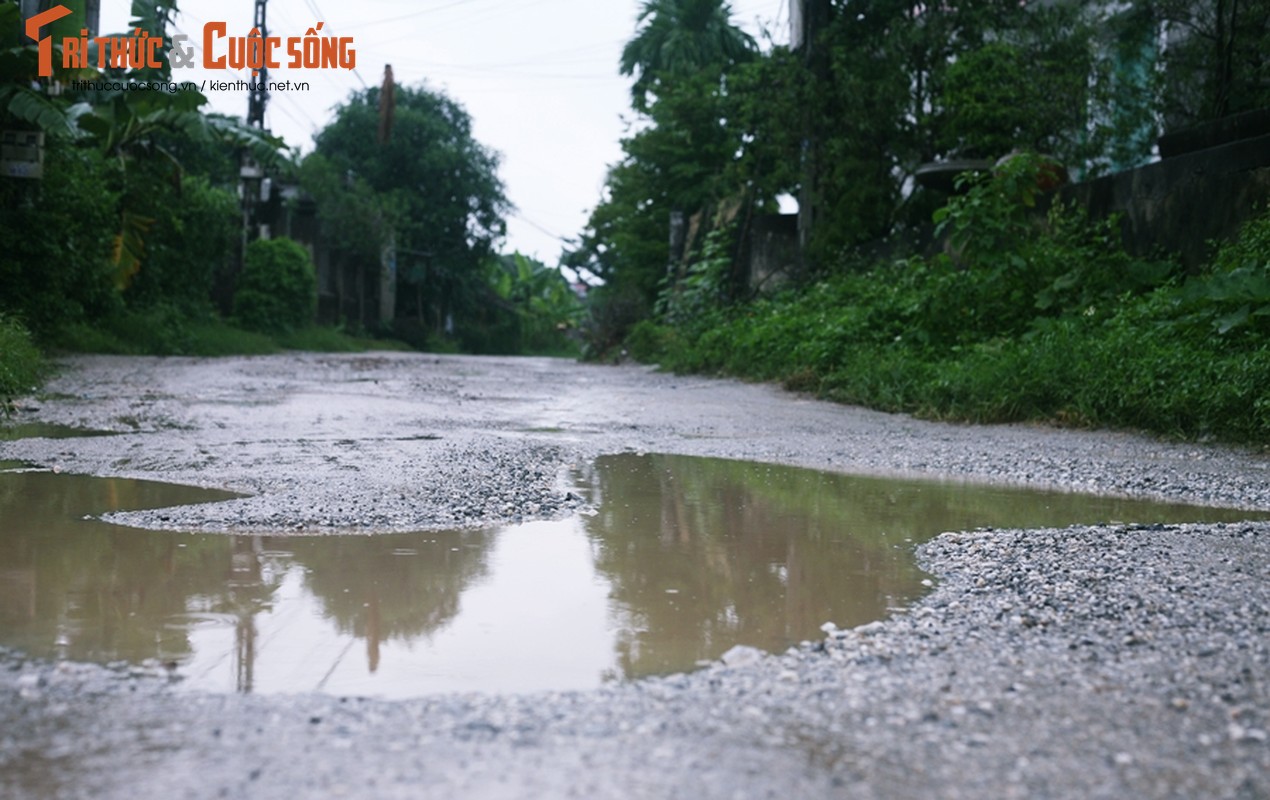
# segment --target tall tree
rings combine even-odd
[[[757,47],[753,38],[731,23],[731,6],[723,0],[645,0],[637,20],[641,27],[623,49],[620,64],[621,75],[637,76],[632,88],[633,105],[637,110],[646,111],[649,105],[649,95],[658,95],[669,85],[708,69],[720,72],[729,66],[750,60],[757,54]]]
[[[426,294],[430,313],[441,315],[462,310],[479,300],[484,290],[483,267],[506,232],[504,216],[511,208],[497,173],[499,157],[473,138],[471,118],[457,102],[434,90],[396,85],[395,110],[391,140],[379,143],[379,87],[354,93],[316,139],[316,150],[337,172],[353,181],[363,181],[378,195],[395,220],[396,245],[401,257],[399,302],[413,304],[415,298]]]
[[[1180,127],[1270,105],[1270,0],[1139,0],[1138,5],[1162,24],[1166,41],[1163,55],[1165,84],[1162,100],[1166,126]]]
[[[639,315],[651,309],[670,259],[668,230],[672,212],[691,217],[727,195],[736,194],[737,177],[729,167],[746,144],[741,129],[730,121],[737,116],[729,92],[730,76],[759,57],[754,39],[731,23],[731,6],[723,0],[646,0],[637,19],[638,30],[624,48],[620,62],[621,74],[636,77],[632,87],[632,106],[641,116],[622,143],[624,158],[610,169],[603,197],[593,212],[577,248],[565,255],[565,264],[595,273],[606,281],[604,296],[622,295],[621,305]]]

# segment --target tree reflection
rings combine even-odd
[[[852,476],[765,464],[679,456],[625,454],[600,458],[579,476],[599,512],[584,523],[596,553],[597,568],[609,578],[621,625],[618,646],[625,673],[634,676],[689,668],[698,660],[716,658],[736,642],[776,651],[802,639],[815,638],[826,620],[846,628],[884,617],[890,607],[905,605],[922,592],[922,575],[912,560],[912,546],[943,531],[989,527],[1053,527],[1107,521],[1165,522],[1223,518],[1220,511],[1121,499],[940,482]]]
[[[340,631],[366,640],[369,671],[377,669],[380,643],[392,638],[411,640],[432,634],[458,615],[460,598],[466,588],[487,573],[487,559],[494,537],[488,530],[436,533],[386,534],[371,536],[309,537],[285,542],[295,561],[306,566],[306,585],[321,602],[323,610]]]
[[[486,573],[493,533],[478,531],[360,536],[288,537],[179,534],[128,529],[85,517],[110,511],[154,508],[231,498],[227,493],[143,481],[38,473],[0,474],[0,639],[34,656],[103,662],[181,662],[192,654],[191,632],[202,623],[233,627],[232,657],[235,688],[248,693],[256,684],[260,615],[274,608],[280,577],[296,567],[304,573],[304,583],[338,632],[365,640],[368,671],[378,669],[381,643],[393,638],[408,640],[431,634],[456,617],[463,589]]]
[[[0,621],[7,641],[35,655],[100,661],[180,658],[191,650],[186,630],[170,625],[171,617],[185,613],[190,595],[216,595],[223,591],[224,565],[229,560],[229,538],[186,537],[130,530],[83,518],[90,513],[151,508],[229,498],[227,493],[132,480],[92,478],[41,473],[0,475],[0,565],[4,588],[0,595]]]
[[[625,672],[632,676],[682,669],[700,660],[716,658],[736,642],[774,650],[814,634],[827,619],[845,626],[882,617],[888,605],[906,601],[921,591],[921,575],[906,553],[894,547],[909,530],[879,528],[867,504],[843,495],[833,476],[809,471],[700,458],[626,455],[600,458],[585,476],[600,512],[585,523],[597,553],[597,567],[612,580],[614,599],[625,618],[618,647]]]

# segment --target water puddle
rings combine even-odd
[[[0,474],[0,642],[39,657],[151,665],[181,678],[179,688],[267,693],[314,691],[399,698],[445,691],[521,691],[588,688],[610,681],[690,669],[740,643],[774,651],[817,636],[826,620],[847,628],[883,617],[927,591],[912,555],[913,545],[942,531],[982,526],[1037,527],[1101,521],[1142,522],[1217,521],[1249,518],[1250,513],[961,484],[854,477],[779,466],[688,457],[621,455],[601,458],[574,477],[599,510],[595,515],[488,530],[363,536],[287,537],[183,534],[126,529],[94,518],[103,512],[225,500],[226,493],[149,482],[18,471]]]
[[[118,435],[114,432],[89,429],[50,423],[33,422],[10,425],[0,424],[0,441],[14,441],[23,439],[38,438],[59,439]]]

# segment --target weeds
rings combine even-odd
[[[14,398],[31,391],[39,382],[45,371],[44,361],[25,327],[16,320],[0,315],[0,411],[7,413]]]
[[[1184,280],[1171,262],[1135,259],[1122,252],[1108,224],[1093,224],[1069,208],[1055,208],[1047,217],[1022,214],[1007,200],[1024,179],[1010,172],[1006,188],[982,183],[940,217],[960,234],[960,253],[879,265],[863,273],[842,274],[815,285],[697,316],[693,325],[640,324],[627,344],[633,356],[673,370],[715,372],[776,382],[834,400],[936,418],[989,422],[1044,420],[1059,424],[1141,429],[1171,435],[1264,444],[1270,441],[1270,211],[1248,223],[1238,239],[1217,250],[1209,270]],[[992,244],[972,241],[977,224],[986,215]]]

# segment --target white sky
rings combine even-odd
[[[476,140],[502,154],[500,175],[516,211],[508,219],[507,251],[518,250],[554,266],[563,245],[556,237],[575,237],[599,198],[607,166],[619,158],[624,114],[629,115],[629,79],[617,74],[621,46],[633,36],[640,0],[365,0],[355,3],[329,0],[269,0],[267,20],[270,36],[301,36],[318,21],[325,22],[322,33],[354,37],[357,70],[272,70],[270,80],[310,81],[311,90],[272,95],[267,112],[267,126],[291,145],[311,150],[313,134],[331,120],[332,110],[352,90],[381,83],[384,65],[391,63],[397,83],[416,86],[425,81],[460,103],[472,115]],[[254,0],[181,0],[175,33],[186,33],[198,45],[206,21],[226,21],[229,35],[245,35],[251,28]],[[761,21],[780,43],[788,42],[788,0],[731,0],[734,21],[757,38]],[[215,91],[207,90],[212,110],[245,117],[248,94],[243,90]],[[103,0],[100,24],[102,34],[126,30],[129,0]],[[179,80],[232,79],[245,76],[199,69],[173,71]]]

